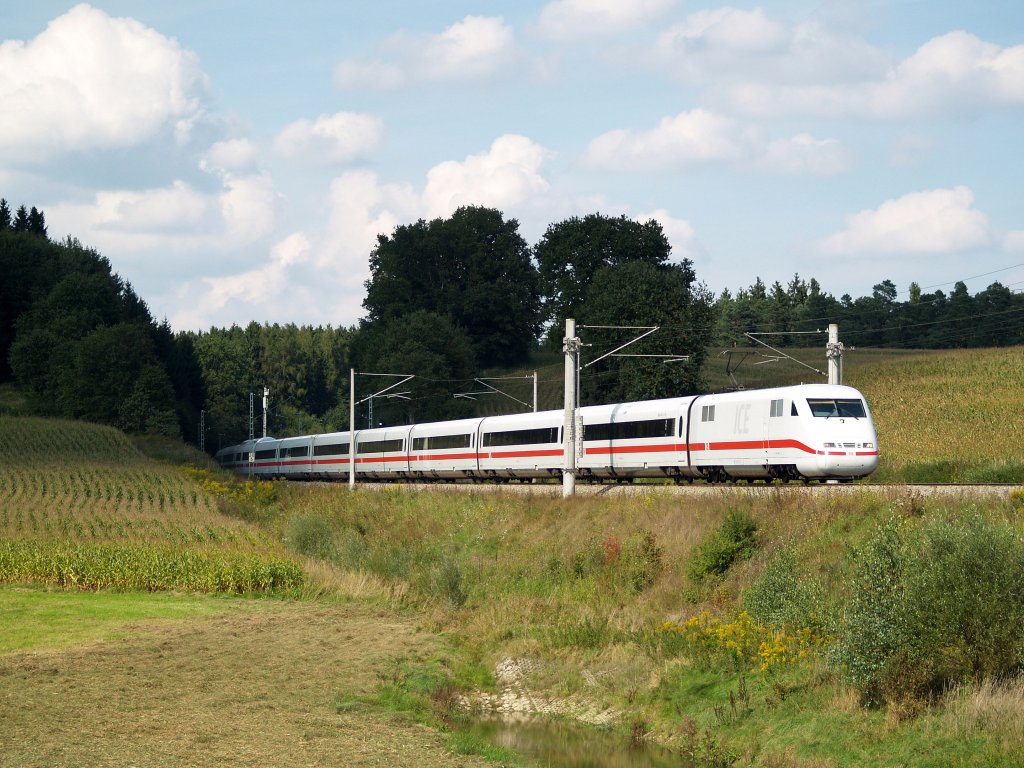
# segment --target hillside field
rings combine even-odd
[[[660,743],[685,765],[820,768],[824,766],[1024,766],[1024,494],[1015,485],[995,496],[925,495],[900,485],[809,495],[784,487],[755,495],[722,486],[713,496],[674,496],[654,486],[637,495],[563,499],[487,492],[455,493],[238,482],[174,451],[88,425],[0,415],[0,582],[0,680],[15,681],[0,698],[0,719],[12,724],[15,749],[0,753],[0,765],[215,763],[313,765],[327,763],[448,765],[531,764],[464,735],[465,709],[531,708],[597,724],[629,738]],[[846,368],[846,380],[866,393],[878,423],[885,480],[928,474],[1020,481],[1021,450],[1011,434],[1020,426],[1021,350],[881,354]],[[75,626],[79,634],[56,641],[52,626]],[[44,705],[61,689],[59,713]],[[239,593],[272,595],[273,600],[238,599]],[[277,573],[283,581],[259,582],[258,573]],[[172,732],[160,724],[178,721],[190,727]],[[163,562],[179,563],[160,578]]]
[[[0,415],[0,582],[40,582],[64,587],[245,592],[292,588],[304,583],[301,568],[282,546],[258,528],[222,513],[222,495],[230,496],[229,486],[203,485],[200,471],[189,473],[146,457],[121,433],[111,427]]]

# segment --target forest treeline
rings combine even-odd
[[[15,379],[36,413],[108,423],[130,432],[157,432],[199,441],[200,413],[204,413],[206,445],[213,450],[249,435],[251,396],[256,433],[261,433],[263,387],[271,391],[267,430],[272,434],[297,434],[348,428],[348,371],[415,374],[398,399],[375,400],[374,424],[471,416],[473,403],[455,396],[480,376],[528,367],[540,349],[559,351],[567,316],[586,324],[587,353],[591,360],[630,339],[630,332],[603,326],[663,327],[629,349],[635,355],[676,355],[671,365],[646,357],[606,358],[582,378],[583,402],[607,402],[678,395],[701,391],[701,369],[710,347],[751,344],[745,333],[770,333],[773,346],[823,345],[821,334],[806,334],[838,321],[843,342],[860,346],[957,347],[1024,343],[1024,297],[996,283],[972,297],[961,282],[949,293],[924,293],[914,284],[902,303],[890,280],[876,285],[870,297],[834,299],[813,279],[766,286],[759,278],[748,288],[715,297],[699,282],[690,261],[672,262],[670,245],[659,223],[593,214],[553,223],[533,247],[520,235],[518,222],[493,209],[473,206],[458,209],[449,217],[402,225],[378,239],[370,254],[363,320],[351,327],[251,324],[174,333],[166,320],[158,323],[133,288],[114,273],[108,260],[71,237],[59,243],[49,240],[43,211],[21,205],[15,213],[0,199],[0,382]]]
[[[735,296],[726,290],[718,297],[715,307],[714,346],[749,345],[746,333],[771,334],[762,338],[776,346],[823,346],[821,331],[830,323],[838,323],[843,343],[865,347],[885,347],[930,349],[1010,346],[1024,343],[1024,295],[995,282],[972,297],[963,281],[956,282],[949,293],[939,290],[925,293],[916,282],[910,284],[906,300],[899,302],[897,286],[889,279],[875,285],[871,295],[853,299],[847,294],[838,299],[823,290],[816,279],[805,281],[797,275],[784,286],[777,281],[769,288],[758,278],[750,287],[738,290]]]

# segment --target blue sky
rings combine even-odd
[[[946,289],[962,278],[975,293],[994,281],[1024,289],[1024,4],[1012,0],[716,3],[663,0],[440,1],[252,2],[0,2],[0,8],[0,196],[45,209],[51,237],[70,235],[99,250],[178,331],[258,321],[345,325],[358,321],[375,236],[420,218],[447,216],[460,204],[490,205],[517,219],[526,241],[535,244],[550,223],[593,212],[661,221],[678,258],[691,258],[699,278],[714,291],[815,276],[832,295],[865,295],[882,279],[892,279],[904,298],[910,281]]]

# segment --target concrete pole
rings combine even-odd
[[[355,432],[355,373],[354,368],[350,368],[350,401],[349,438],[350,442],[349,447],[349,485],[350,489],[354,489],[355,485],[355,457],[356,453]]]
[[[267,438],[267,415],[268,407],[269,389],[265,386],[263,389],[263,399],[262,403],[263,407],[263,422],[262,427],[263,437]]]
[[[830,324],[828,327],[828,342],[826,350],[826,354],[828,361],[828,384],[842,384],[842,363],[843,345],[838,339],[838,324]]]
[[[577,381],[576,372],[578,361],[579,341],[576,337],[575,319],[567,319],[563,350],[565,354],[564,383],[564,421],[563,432],[564,454],[563,483],[563,498],[573,497],[575,489],[576,457],[575,435],[577,400],[576,385]]]
[[[538,409],[538,378],[537,371],[533,371],[533,412],[537,413]]]

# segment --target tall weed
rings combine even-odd
[[[710,576],[720,576],[726,573],[736,560],[747,559],[753,554],[757,544],[757,523],[746,511],[730,509],[726,514],[720,526],[699,545],[693,555],[688,568],[688,574],[692,580],[699,582]]]

